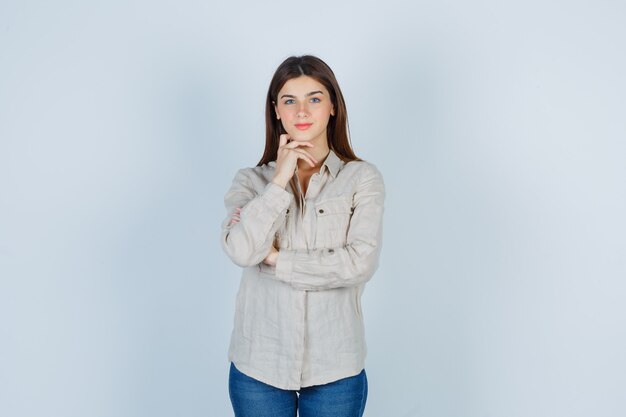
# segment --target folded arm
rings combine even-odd
[[[268,255],[274,239],[274,235],[284,218],[286,208],[290,205],[293,195],[277,184],[270,181],[260,193],[256,192],[252,184],[252,179],[245,173],[249,168],[244,168],[237,171],[230,188],[224,198],[227,215],[221,225],[221,245],[226,253],[236,265],[243,267],[253,266],[261,262]],[[231,223],[232,216],[237,207],[241,207],[240,220],[236,223]]]

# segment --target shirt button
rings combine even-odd
[[[327,251],[330,253],[334,253],[334,248],[333,250],[332,248]]]
[[[323,209],[319,209],[319,212],[320,214],[325,212],[324,211]]]
[[[289,213],[289,209],[288,210],[287,208],[286,213]]]

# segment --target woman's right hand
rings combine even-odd
[[[280,135],[278,153],[277,151],[276,170],[274,176],[274,181],[284,186],[289,182],[295,171],[299,159],[305,160],[307,162],[313,167],[317,164],[318,160],[303,148],[305,147],[315,147],[312,143],[308,142],[288,141],[290,138],[289,134],[285,133]]]

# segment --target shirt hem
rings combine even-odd
[[[232,360],[231,361],[239,371],[256,380],[279,389],[297,391],[303,388],[327,384],[345,378],[355,376],[361,373],[365,366],[358,367],[358,369],[345,370],[340,372],[336,372],[328,373],[318,377],[309,379],[299,385],[291,384],[283,384],[265,376],[255,370],[243,364],[239,364]]]
[[[355,376],[361,373],[364,368],[364,365],[357,370],[353,370],[341,372],[335,372],[326,374],[322,377],[312,378],[301,385],[302,389],[303,388],[331,383],[341,379],[350,377]]]

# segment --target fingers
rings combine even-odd
[[[317,159],[315,158],[305,150],[301,149],[293,149],[293,152],[297,153],[297,157],[306,161],[313,167],[315,167],[316,163],[317,163]]]
[[[307,142],[301,142],[293,140],[294,141],[288,142],[288,140],[292,138],[288,135],[290,134],[284,133],[286,134],[281,134],[279,138],[279,148],[284,147],[291,149],[301,146],[305,146],[314,147],[313,143]]]
[[[292,141],[287,144],[287,139],[291,137],[287,134],[281,134],[279,140],[279,150],[286,150],[295,151],[297,159],[302,159],[306,161],[313,167],[317,164],[318,160],[302,148],[306,147],[313,148],[314,144],[307,142]]]
[[[293,141],[285,145],[285,147],[290,149],[294,149],[300,146],[305,146],[314,147],[314,145],[312,143],[308,142],[303,142]]]
[[[241,209],[240,207],[236,207],[236,209],[235,213],[232,214],[232,218],[230,223],[231,225],[239,222],[240,220],[240,215]]]

